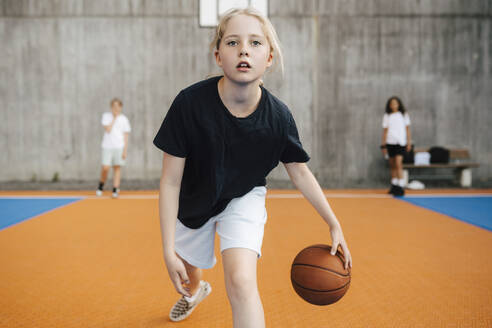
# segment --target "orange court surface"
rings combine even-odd
[[[337,304],[321,307],[308,304],[295,294],[290,281],[290,265],[296,253],[310,244],[331,243],[329,229],[298,191],[270,190],[267,196],[268,221],[265,228],[263,256],[259,261],[258,279],[268,327],[307,327],[311,328],[362,327],[492,327],[492,231],[387,195],[384,190],[325,190],[326,194],[340,222],[353,257],[352,281],[348,292]],[[189,318],[179,323],[172,323],[167,315],[178,297],[168,277],[162,256],[157,191],[123,191],[117,200],[111,199],[109,192],[97,199],[92,192],[49,192],[25,191],[20,192],[0,192],[0,198],[17,197],[21,199],[77,196],[81,199],[4,228],[0,230],[0,327],[194,327],[232,327],[231,311],[226,297],[220,254],[216,267],[204,271],[204,279],[211,283],[213,290],[210,296],[201,303]],[[492,190],[435,190],[409,193],[407,195],[449,195],[457,197],[492,196]]]

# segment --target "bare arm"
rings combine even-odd
[[[339,221],[338,221],[325,196],[318,182],[308,167],[305,163],[286,163],[284,165],[288,173],[291,180],[321,216],[328,225],[329,225],[333,243],[332,254],[334,254],[339,245],[340,245],[344,253],[345,259],[345,267],[352,266],[352,261],[350,252],[346,244]]]
[[[107,133],[110,133],[114,124],[116,120],[117,116],[114,116],[112,122],[108,125],[104,125],[104,128]]]
[[[408,125],[406,126],[407,138],[407,151],[410,151],[411,150],[411,146],[412,142],[410,126]]]
[[[159,208],[161,231],[162,241],[164,256],[169,275],[176,289],[180,294],[190,296],[188,291],[184,289],[183,284],[188,281],[186,270],[183,263],[176,255],[174,246],[175,238],[175,232],[179,203],[179,195],[181,186],[181,182],[185,163],[185,158],[180,158],[164,153],[162,165],[162,171],[160,183],[159,204]]]
[[[381,145],[386,145],[387,136],[388,132],[388,128],[383,128],[383,131]],[[382,152],[385,157],[387,156],[387,150],[386,148],[382,148]]]
[[[388,128],[383,128],[383,132],[382,137],[381,145],[385,145],[386,143],[387,136],[388,132]]]
[[[124,145],[123,152],[122,156],[124,160],[127,156],[128,142],[129,138],[129,134],[130,133],[126,132],[124,134]]]

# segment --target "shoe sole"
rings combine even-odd
[[[209,283],[207,283],[208,287],[206,291],[206,294],[200,298],[197,302],[185,315],[178,318],[172,318],[171,314],[174,307],[174,305],[169,314],[169,319],[174,322],[178,322],[183,320],[190,316],[196,307],[211,293],[212,289]]]

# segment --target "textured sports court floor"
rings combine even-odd
[[[329,230],[308,203],[297,191],[269,190],[267,202],[269,217],[265,232],[262,258],[259,262],[259,287],[265,310],[268,327],[492,327],[492,190],[433,190],[429,192],[412,193],[403,199],[390,198],[381,190],[362,190],[325,191],[343,227],[354,261],[351,286],[346,295],[338,303],[324,307],[310,305],[301,300],[291,288],[289,273],[291,262],[297,252],[310,244],[329,243]],[[205,272],[205,279],[212,284],[213,292],[188,319],[180,323],[171,323],[168,318],[169,309],[178,298],[169,280],[162,258],[158,213],[157,192],[127,192],[117,200],[110,199],[108,194],[100,198],[92,197],[93,192],[0,192],[0,327],[231,327],[231,313],[226,298],[220,255],[216,267]]]

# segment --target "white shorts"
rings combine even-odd
[[[254,188],[244,196],[232,199],[227,206],[222,212],[211,218],[201,227],[197,229],[192,229],[185,226],[178,220],[176,225],[175,242],[175,250],[178,255],[190,264],[196,267],[204,269],[212,268],[216,262],[214,251],[215,232],[217,232],[220,238],[220,248],[221,254],[225,249],[234,248],[240,248],[251,249],[261,256],[261,249],[264,231],[264,225],[267,219],[267,215],[265,205],[266,187],[261,186]]]
[[[102,165],[107,166],[123,166],[125,165],[125,161],[122,157],[123,153],[123,148],[102,148]]]

